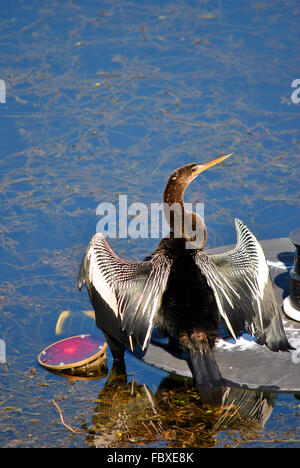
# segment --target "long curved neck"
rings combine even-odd
[[[184,238],[189,244],[188,248],[203,249],[206,243],[207,236],[206,233],[206,227],[202,218],[199,214],[192,211],[186,211],[183,197],[185,191],[192,179],[180,177],[179,171],[175,171],[170,177],[164,191],[164,213],[167,221],[173,233],[175,238]]]
[[[174,203],[179,203],[184,209],[184,203],[183,198],[184,192],[187,187],[190,184],[177,183],[177,181],[176,176],[173,177],[171,176],[168,181],[164,191],[164,195],[163,198],[164,202],[168,204],[170,206]]]

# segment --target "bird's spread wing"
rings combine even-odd
[[[236,219],[235,223],[237,236],[237,243],[234,249],[220,255],[211,255],[198,251],[195,258],[196,263],[205,277],[215,296],[219,311],[224,320],[234,339],[245,326],[250,333],[255,334],[259,342],[266,345],[273,350],[285,350],[290,349],[283,327],[269,271],[262,248],[252,233],[240,220]]]
[[[78,275],[78,286],[79,290],[85,283],[90,294],[99,295],[100,302],[94,297],[93,303],[108,305],[115,317],[122,330],[129,339],[129,344],[133,347],[132,343],[139,343],[144,350],[149,342],[154,324],[156,314],[160,307],[163,293],[168,279],[171,263],[163,254],[154,254],[150,261],[134,262],[120,259],[112,250],[101,233],[97,233],[92,239],[88,247]],[[101,314],[101,310],[95,310],[96,314]]]

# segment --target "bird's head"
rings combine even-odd
[[[211,167],[223,161],[227,158],[233,154],[234,153],[230,153],[230,154],[225,155],[211,161],[203,164],[191,163],[181,167],[175,171],[174,175],[176,175],[177,180],[180,184],[181,181],[188,181],[190,182],[198,176],[198,175],[206,170]]]

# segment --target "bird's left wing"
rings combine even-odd
[[[201,251],[197,252],[195,259],[196,263],[213,291],[220,313],[225,320],[227,326],[234,338],[245,326],[249,332],[257,337],[259,343],[265,344],[274,351],[290,349],[283,327],[269,271],[262,248],[252,233],[240,220],[236,219],[235,224],[237,235],[237,243],[234,249],[219,255],[209,255]]]
[[[80,290],[85,283],[90,294],[98,294],[102,300],[107,304],[119,323],[129,340],[130,345],[137,342],[144,350],[148,344],[153,328],[156,315],[159,310],[171,267],[171,261],[161,253],[154,254],[150,261],[136,262],[121,259],[114,253],[101,233],[97,233],[93,236],[81,265],[78,277],[78,286]],[[101,314],[101,310],[94,312]],[[100,301],[92,301],[95,303]]]

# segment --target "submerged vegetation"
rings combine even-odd
[[[103,201],[114,203],[120,194],[127,194],[129,202],[138,201],[148,204],[160,200],[165,180],[173,169],[189,162],[213,159],[225,151],[234,153],[234,161],[194,183],[186,199],[205,203],[205,221],[209,231],[210,247],[234,242],[233,217],[240,217],[259,238],[286,237],[292,229],[299,227],[299,105],[291,101],[291,83],[299,69],[297,37],[299,24],[299,5],[295,0],[252,3],[201,1],[194,4],[180,0],[171,3],[136,1],[109,2],[48,1],[42,3],[17,0],[1,11],[1,53],[0,78],[6,83],[6,103],[0,103],[1,156],[0,161],[0,339],[6,343],[6,363],[0,363],[0,445],[5,447],[166,446],[299,446],[299,400],[293,395],[256,395],[259,408],[273,408],[265,422],[244,419],[235,407],[207,409],[188,382],[162,382],[166,374],[144,366],[132,356],[126,356],[131,380],[111,388],[105,377],[97,380],[67,379],[50,373],[38,366],[37,355],[46,345],[68,336],[98,331],[86,312],[90,307],[88,300],[77,293],[76,277],[85,246],[97,227],[96,206]],[[125,258],[141,259],[156,246],[156,239],[118,239],[111,241],[112,248]],[[62,311],[72,311],[57,337],[57,321]]]

